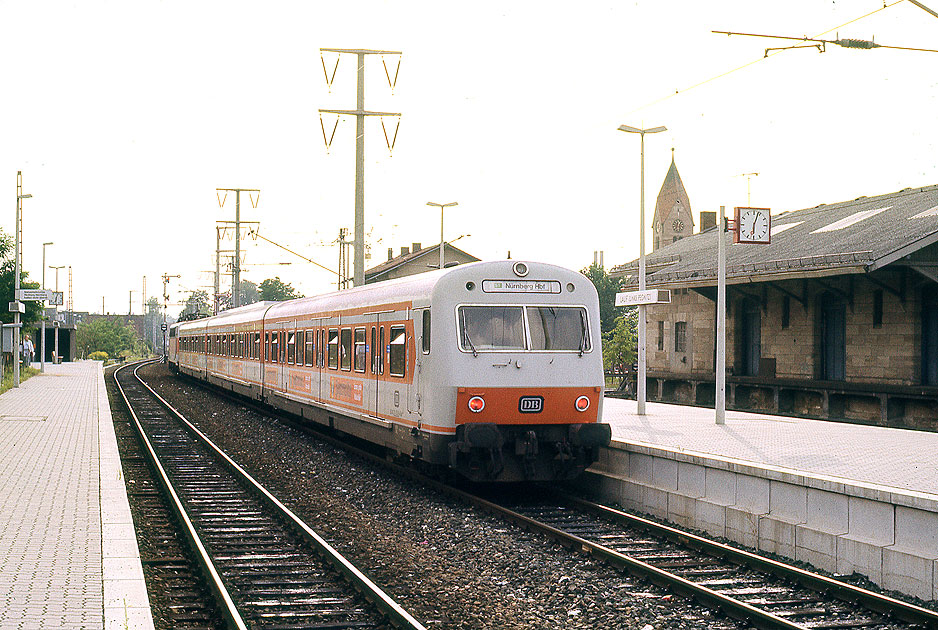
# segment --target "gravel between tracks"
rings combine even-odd
[[[574,554],[555,543],[397,477],[289,427],[171,375],[163,365],[144,368],[141,374],[155,389],[298,514],[430,629],[506,629],[587,628],[591,629],[738,628],[737,623],[579,554]]]

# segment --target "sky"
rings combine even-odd
[[[712,30],[828,38],[874,39],[882,45],[938,49],[938,19],[906,0],[792,0],[782,3],[666,0],[553,2],[279,1],[1,1],[0,196],[8,200],[0,214],[0,230],[14,234],[16,171],[24,174],[23,256],[30,278],[41,282],[43,241],[47,266],[72,266],[75,311],[142,313],[142,285],[163,303],[161,275],[170,274],[168,312],[175,316],[192,290],[212,291],[217,221],[234,221],[234,195],[220,208],[216,188],[260,188],[257,208],[242,194],[241,220],[259,222],[259,234],[331,269],[338,269],[338,229],[354,227],[355,119],[341,118],[327,152],[322,127],[331,135],[336,118],[319,109],[355,109],[356,57],[340,55],[331,90],[325,83],[323,63],[331,73],[337,57],[320,48],[362,48],[403,52],[365,59],[365,109],[402,114],[394,151],[389,151],[379,118],[369,117],[365,127],[365,229],[372,256],[365,268],[387,261],[387,248],[439,244],[440,212],[426,202],[459,202],[444,212],[445,239],[485,261],[510,257],[582,269],[602,250],[607,268],[639,256],[640,155],[639,136],[616,131],[619,125],[669,128],[645,139],[646,244],[655,200],[673,154],[696,217],[700,211],[743,205],[770,207],[774,213],[938,183],[938,53],[886,49],[858,50],[829,45],[823,54],[812,48],[765,54],[765,49],[799,42],[712,34]],[[277,276],[307,296],[335,289],[336,275],[261,240],[243,240],[242,278],[256,283]],[[59,271],[58,289],[68,292],[68,268]],[[46,288],[55,288],[55,271],[46,267]],[[400,58],[397,82],[392,91],[382,61],[393,79]],[[384,125],[392,135],[397,119],[387,118]]]

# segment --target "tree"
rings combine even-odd
[[[604,336],[608,335],[616,326],[615,301],[615,294],[620,291],[620,280],[610,277],[603,268],[595,263],[580,271],[592,281],[599,295],[600,317],[601,330]]]
[[[603,356],[604,368],[608,371],[624,370],[636,360],[636,334],[638,319],[638,307],[628,307],[625,312],[617,317],[615,328],[607,335],[603,335]]]
[[[179,317],[179,321],[186,321],[206,317],[212,314],[213,308],[208,293],[203,290],[196,290],[191,292],[184,308]]]
[[[14,301],[15,279],[15,261],[13,260],[15,247],[14,238],[0,230],[0,282],[0,303],[4,304]],[[43,303],[36,301],[25,301],[25,313],[20,320],[25,323],[41,321],[43,314]],[[38,289],[41,285],[37,282],[29,282],[27,274],[21,270],[20,277],[20,287],[24,289]],[[4,323],[10,323],[14,321],[14,313],[9,312],[5,306],[0,311],[0,320]]]
[[[158,298],[152,295],[147,301],[146,306],[146,313],[144,323],[144,333],[146,344],[151,349],[158,347],[159,343],[159,324],[162,323],[161,308]]]
[[[258,287],[260,300],[265,301],[269,300],[276,301],[283,301],[303,297],[288,283],[282,282],[278,277],[264,280]]]
[[[143,349],[141,341],[136,338],[133,328],[124,325],[115,319],[104,317],[99,317],[88,323],[83,323],[78,326],[76,333],[76,344],[81,356],[87,356],[94,352],[105,352],[111,357],[134,353],[141,354]]]
[[[240,304],[245,305],[255,303],[259,301],[259,295],[258,286],[251,281],[242,279],[240,282]]]

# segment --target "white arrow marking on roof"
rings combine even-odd
[[[773,225],[771,229],[771,235],[775,236],[791,228],[801,225],[805,221],[798,221],[779,225]]]
[[[936,207],[931,208],[909,218],[911,219],[924,218],[931,216],[938,216],[938,206],[934,206]]]
[[[824,227],[815,230],[811,232],[813,234],[834,231],[846,228],[869,218],[890,209],[891,206],[881,208],[861,211],[830,224]]]

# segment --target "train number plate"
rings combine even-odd
[[[519,398],[519,412],[524,413],[540,413],[543,409],[544,398],[541,396],[523,396]]]

